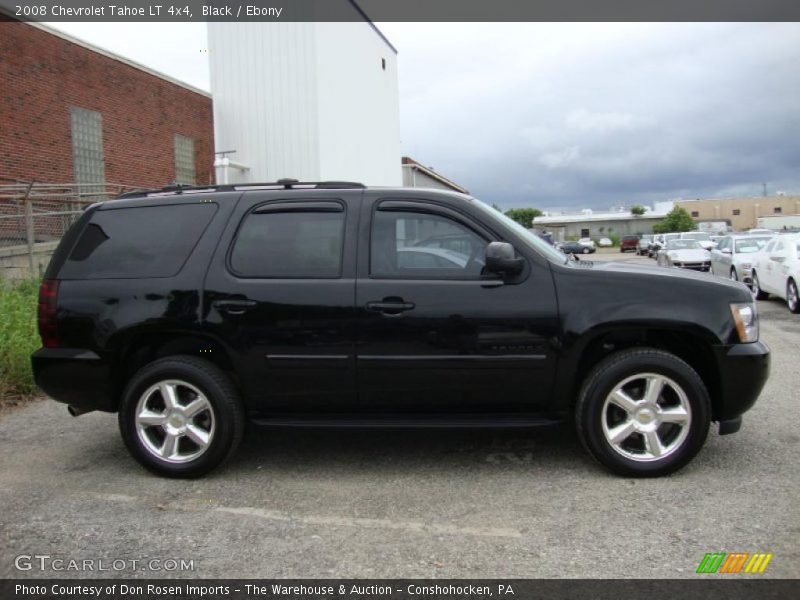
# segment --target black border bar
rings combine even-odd
[[[0,0],[0,11],[16,19],[32,21],[145,22],[219,21],[246,22],[262,21],[271,22],[350,22],[368,20],[374,22],[510,22],[514,21],[577,22],[700,22],[704,21],[761,22],[800,21],[800,1],[796,0],[37,0]],[[129,13],[120,15],[119,8],[124,7]]]
[[[509,579],[463,580],[441,579],[377,579],[361,580],[349,579],[245,580],[131,579],[0,579],[0,597],[4,600],[73,600],[93,598],[97,600],[189,600],[364,600],[458,600],[468,598],[472,600],[626,600],[630,599],[665,600],[737,600],[742,599],[775,600],[794,599],[800,595],[800,579],[763,579],[759,577],[732,577],[713,575],[699,575],[691,579],[669,580],[664,579],[600,580],[570,579],[554,580]],[[121,593],[137,587],[141,587],[142,593]]]

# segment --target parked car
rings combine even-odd
[[[653,235],[642,235],[639,240],[637,246],[637,255],[648,255],[650,247],[653,241]]]
[[[660,234],[654,237],[654,241],[651,245],[648,254],[652,258],[657,259],[659,251],[663,249],[668,241],[672,239],[679,239],[681,233],[669,233],[665,234]]]
[[[752,283],[751,274],[754,257],[769,241],[772,237],[752,235],[732,235],[721,238],[716,248],[711,251],[711,270],[713,274],[722,277],[727,277],[736,281],[741,281],[748,285]]]
[[[658,476],[680,469],[701,449],[712,421],[718,422],[721,435],[737,431],[769,375],[769,348],[760,342],[755,300],[743,284],[681,271],[599,262],[573,261],[498,211],[466,195],[436,190],[375,188],[343,182],[306,183],[284,180],[275,183],[186,187],[136,192],[90,206],[60,241],[40,287],[38,322],[42,345],[31,357],[36,384],[54,399],[69,405],[72,416],[95,410],[116,412],[123,441],[135,459],[153,472],[176,477],[202,476],[234,453],[247,423],[277,427],[499,427],[573,423],[585,448],[604,466],[626,476]],[[433,235],[459,237],[478,253],[415,245]],[[446,258],[409,266],[404,255]],[[95,457],[83,456],[82,465],[91,465]]]
[[[567,241],[559,245],[558,249],[562,252],[566,254],[586,254],[595,253],[596,249],[592,246],[584,245],[579,242],[571,241]]]
[[[685,232],[681,233],[679,239],[688,239],[697,241],[702,248],[710,252],[716,245],[711,239],[710,235],[708,233],[699,231],[694,231],[692,232]]]
[[[800,284],[800,234],[788,234],[773,238],[754,258],[752,277],[752,290],[757,299],[765,299],[770,295],[774,295],[785,300],[791,312],[800,314],[800,300],[798,296],[798,288]]]
[[[703,249],[697,241],[688,239],[672,239],[667,242],[665,247],[659,251],[657,260],[659,265],[667,267],[675,267],[700,271],[708,271],[710,268],[710,254],[707,250]]]
[[[603,247],[609,247],[613,246],[613,243],[611,239],[606,237],[603,237],[598,240],[598,246]]]
[[[596,246],[594,241],[590,238],[586,237],[587,238],[580,238],[577,243],[583,244],[581,245],[587,246],[593,249],[595,249]]]
[[[620,251],[624,253],[624,252],[629,251],[637,252],[638,248],[639,240],[639,236],[633,235],[627,235],[622,238],[620,245]]]

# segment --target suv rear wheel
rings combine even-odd
[[[238,394],[226,374],[210,362],[189,356],[175,356],[157,360],[140,369],[129,382],[123,395],[118,417],[121,434],[130,452],[143,466],[159,474],[174,477],[196,477],[211,471],[233,453],[241,440],[244,428],[244,414]]]
[[[626,350],[613,354],[602,361],[590,372],[580,392],[575,413],[577,430],[583,444],[594,458],[608,468],[622,475],[640,477],[665,475],[681,468],[697,454],[706,439],[710,422],[710,399],[701,378],[689,365],[675,355],[656,349],[643,348]]]

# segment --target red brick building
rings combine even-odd
[[[212,104],[210,94],[43,26],[18,22],[0,13],[0,184],[15,180],[55,183],[108,183],[147,187],[159,187],[175,181],[201,184],[212,183],[214,154]]]

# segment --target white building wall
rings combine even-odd
[[[317,34],[317,62],[321,177],[325,180],[337,179],[359,181],[368,185],[402,185],[397,60],[395,52],[367,22],[315,23]]]
[[[211,85],[213,104],[216,151],[237,150],[228,157],[251,168],[238,180],[243,181],[271,181],[285,176],[313,180],[319,177],[319,131],[317,119],[316,53],[313,23],[244,23],[214,22],[208,24]]]
[[[355,180],[371,185],[401,185],[398,87],[396,54],[367,21],[347,23],[234,23],[208,22],[209,53],[216,151],[237,150],[229,158],[250,168],[231,181],[272,181],[285,177],[307,180]],[[381,58],[386,59],[386,71],[382,69]]]

